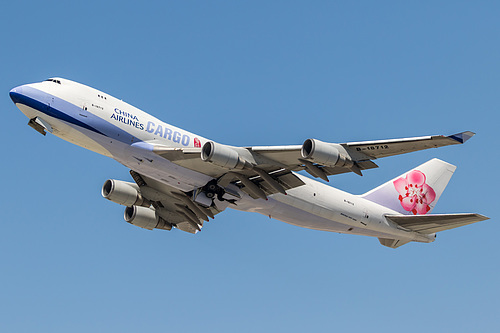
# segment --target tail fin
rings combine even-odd
[[[362,195],[361,197],[384,206],[405,215],[424,215],[431,212],[448,183],[456,168],[456,166],[447,163],[438,159],[433,159],[425,163],[390,181]]]

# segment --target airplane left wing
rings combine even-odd
[[[303,185],[302,181],[291,172],[304,170],[313,176],[328,181],[328,176],[342,173],[353,172],[362,176],[362,171],[378,167],[372,160],[379,158],[432,148],[464,143],[476,133],[467,131],[448,136],[431,136],[384,140],[343,143],[339,144],[323,142],[316,139],[307,139],[303,145],[276,146],[240,147],[224,145],[211,141],[205,143],[202,148],[172,148],[158,145],[154,147],[153,152],[179,165],[205,174],[217,179],[224,184],[235,183],[254,198],[266,198],[269,194],[280,193],[285,193],[288,189]]]
[[[168,224],[186,232],[193,233],[200,231],[203,226],[204,221],[209,221],[209,217],[212,218],[223,210],[223,208],[219,209],[213,205],[209,207],[204,206],[196,202],[193,198],[192,193],[185,193],[165,184],[131,170],[130,173],[138,186],[142,197],[152,203],[156,213],[160,217]]]

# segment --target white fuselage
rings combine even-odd
[[[38,117],[50,125],[53,134],[65,140],[114,159],[131,169],[186,192],[204,186],[212,177],[180,166],[158,155],[152,151],[155,144],[175,148],[193,148],[203,146],[207,139],[168,124],[122,101],[95,89],[69,80],[57,79],[60,83],[48,81],[21,86],[12,90],[16,97],[15,101],[20,110],[30,119]],[[361,197],[344,192],[304,176],[296,174],[306,184],[287,191],[287,195],[279,194],[271,195],[267,200],[250,198],[243,190],[239,193],[241,197],[232,208],[244,211],[256,212],[287,223],[306,228],[335,232],[425,242],[430,242],[435,238],[398,228],[386,219],[385,215],[398,213]]]

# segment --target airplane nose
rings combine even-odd
[[[18,103],[20,100],[21,95],[22,97],[23,91],[23,86],[19,86],[14,88],[9,92],[10,97],[14,103]]]

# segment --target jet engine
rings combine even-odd
[[[148,230],[156,229],[171,230],[173,226],[168,222],[156,214],[155,210],[146,207],[138,206],[134,206],[130,207],[126,207],[125,211],[124,216],[125,221],[131,224]]]
[[[108,179],[104,184],[102,188],[102,196],[107,199],[121,205],[130,206],[134,205],[148,207],[152,204],[150,201],[142,197],[137,184],[118,180]]]
[[[302,144],[301,154],[304,159],[310,160],[316,163],[327,166],[334,167],[350,167],[354,165],[353,161],[349,157],[342,155],[337,147],[334,146],[336,145],[331,143],[327,143],[314,139],[308,139]]]
[[[201,159],[206,162],[210,162],[218,166],[229,169],[243,169],[246,167],[250,166],[250,164],[242,158],[239,155],[237,151],[228,146],[209,141],[204,144],[202,148],[201,155]]]

